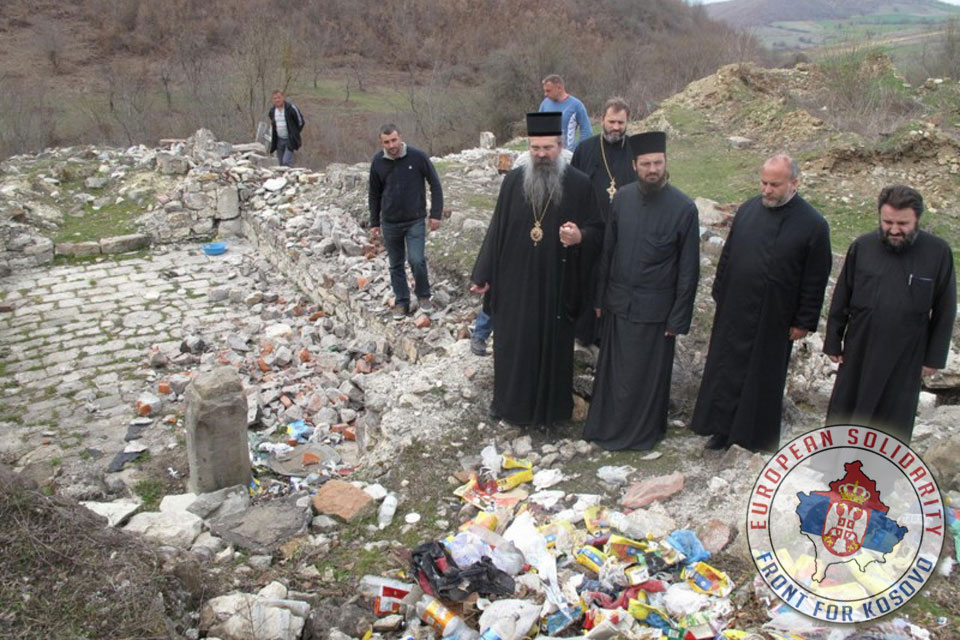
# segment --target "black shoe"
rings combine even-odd
[[[487,356],[486,340],[480,338],[476,336],[471,338],[470,347],[472,353],[478,356]]]
[[[723,450],[728,448],[729,446],[727,442],[727,436],[722,434],[713,434],[704,447],[709,450]]]

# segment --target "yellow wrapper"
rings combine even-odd
[[[683,577],[691,588],[695,591],[703,594],[724,597],[728,595],[734,586],[726,574],[706,563],[701,561],[683,570]]]
[[[591,546],[585,546],[579,550],[576,556],[576,562],[598,574],[608,556],[602,551]]]
[[[610,536],[609,540],[606,546],[607,553],[626,563],[636,562],[643,559],[643,552],[649,548],[646,542],[637,541],[615,534]]]
[[[533,480],[533,473],[531,469],[526,469],[497,480],[497,486],[499,491],[507,491],[514,488],[523,483],[530,482]]]
[[[584,524],[590,533],[608,532],[610,526],[607,520],[607,508],[599,505],[594,505],[584,509]]]
[[[532,470],[532,462],[525,458],[517,458],[507,455],[502,455],[502,469],[525,469]]]

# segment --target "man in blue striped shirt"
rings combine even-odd
[[[539,112],[560,112],[562,116],[561,124],[564,147],[574,152],[580,140],[584,140],[592,135],[592,127],[584,104],[577,98],[566,92],[563,79],[558,74],[552,74],[545,77],[542,82],[544,98],[539,107]]]

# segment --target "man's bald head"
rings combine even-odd
[[[786,204],[796,194],[799,176],[799,168],[797,164],[789,155],[780,153],[769,157],[763,164],[761,171],[761,193],[763,205],[769,208],[775,208]]]

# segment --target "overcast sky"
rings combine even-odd
[[[718,2],[724,2],[729,0],[699,0],[703,4],[710,4]],[[956,5],[960,5],[960,0],[940,0],[946,3]],[[698,0],[687,0],[692,4],[698,1]],[[797,0],[801,5],[803,0]]]

